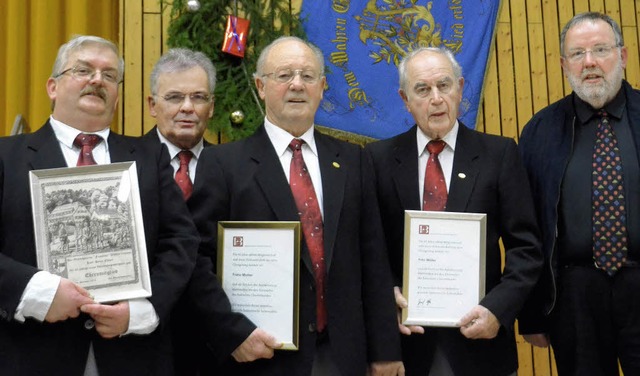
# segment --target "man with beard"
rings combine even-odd
[[[528,172],[543,238],[546,267],[533,295],[520,319],[520,331],[527,341],[537,346],[553,346],[559,375],[617,375],[619,362],[625,374],[640,374],[640,244],[640,220],[638,146],[640,139],[640,92],[632,88],[623,78],[627,57],[620,28],[609,16],[591,12],[577,15],[568,22],[561,34],[561,65],[574,93],[538,112],[524,128],[520,141],[520,150]]]

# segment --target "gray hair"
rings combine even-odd
[[[99,45],[111,49],[118,57],[118,83],[122,80],[124,72],[124,60],[120,57],[118,48],[116,44],[106,39],[100,37],[88,35],[74,35],[70,40],[59,48],[57,56],[53,66],[51,78],[55,78],[59,75],[67,64],[70,55],[77,50],[89,45]]]
[[[268,55],[271,49],[275,46],[281,43],[291,41],[295,41],[301,43],[305,45],[312,50],[313,53],[320,68],[320,73],[323,77],[325,69],[324,58],[322,51],[318,47],[313,44],[298,37],[292,36],[283,36],[276,39],[264,48],[260,54],[256,66],[256,71],[253,75],[254,79],[259,78],[261,79],[264,73],[264,68],[266,61]]]
[[[620,47],[625,45],[624,44],[622,33],[618,24],[610,17],[608,15],[597,12],[585,12],[574,16],[564,27],[561,32],[560,39],[560,51],[562,56],[566,56],[564,54],[565,41],[567,32],[573,27],[588,21],[593,23],[600,19],[610,25],[614,33],[616,46]]]
[[[445,56],[450,62],[452,66],[455,80],[462,78],[462,69],[460,65],[455,58],[452,52],[446,48],[434,47],[421,47],[417,49],[412,51],[404,57],[398,66],[399,77],[399,81],[400,89],[404,90],[407,83],[406,72],[406,67],[410,60],[411,60],[423,52],[431,52],[439,54]]]
[[[209,93],[213,94],[216,83],[216,71],[211,59],[202,52],[183,48],[172,48],[162,55],[155,65],[150,76],[150,89],[152,95],[157,95],[158,83],[159,76],[164,73],[185,71],[195,67],[200,67],[206,72],[208,79]]]

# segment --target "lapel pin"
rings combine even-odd
[[[340,164],[334,161],[332,164],[334,168],[340,168]]]
[[[458,177],[462,179],[465,179],[466,178],[466,174],[464,173],[458,173]]]

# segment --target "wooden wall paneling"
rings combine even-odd
[[[143,128],[142,132],[145,133],[154,127],[155,123],[155,119],[150,116],[147,103],[147,97],[151,94],[149,82],[149,78],[154,65],[162,53],[162,33],[157,32],[162,29],[162,17],[160,13],[146,13],[145,11],[143,20],[144,26],[144,50],[143,54],[144,58],[141,78],[143,83],[140,99],[143,104]]]
[[[532,87],[532,105],[533,113],[549,104],[547,85],[548,80],[546,67],[545,41],[542,8],[539,0],[527,1],[527,21],[529,36],[529,46],[528,55],[531,67],[531,74],[530,78]],[[521,126],[525,124],[527,120],[522,119],[518,122]]]
[[[624,42],[628,52],[627,68],[625,77],[633,87],[640,88],[640,57],[638,52],[640,48],[639,43],[640,34],[638,34],[638,23],[635,17],[636,15],[636,8],[640,9],[640,5],[637,1],[635,8],[633,2],[621,0],[620,5],[620,12],[621,18],[620,22],[623,34]]]
[[[574,15],[574,9],[572,1],[560,1],[562,2],[557,2],[558,6],[559,23],[559,27],[558,40],[559,40],[562,29],[565,25]],[[565,77],[563,83],[564,91],[563,96],[569,95],[572,91]],[[577,1],[584,1],[582,0],[574,0]],[[561,62],[558,60],[558,64]]]
[[[605,13],[605,9],[604,2],[603,0],[589,0],[589,11]]]
[[[590,11],[589,10],[589,0],[574,0],[574,12],[572,15],[581,13]],[[562,2],[566,2],[564,1],[559,1]]]
[[[481,101],[481,106],[482,111],[480,114],[477,129],[487,133],[500,134],[500,124],[501,120],[500,113],[500,102],[498,99],[500,95],[498,80],[497,61],[497,25],[494,34],[494,38],[488,59],[488,64],[483,87],[483,91]],[[508,5],[502,4],[500,12],[502,12],[504,8],[508,9]]]
[[[559,15],[557,1],[544,0],[542,4],[543,18],[543,23],[545,50],[545,54],[547,77],[546,81],[549,99],[550,104],[564,97],[565,93],[564,88],[565,82],[560,62],[561,53],[560,52],[560,42],[559,38],[561,29],[564,25],[559,25]],[[534,106],[534,113],[541,109]]]
[[[499,131],[487,127],[486,132],[501,135],[505,133],[512,134],[512,130],[516,129],[517,113],[515,98],[516,98],[513,59],[513,49],[510,19],[509,13],[509,7],[504,6],[499,17],[496,36],[497,44],[498,81],[500,89],[499,97],[500,105],[500,114],[501,118]]]
[[[141,1],[122,1],[125,3],[124,12],[121,16],[124,20],[122,24],[122,35],[126,36],[121,44],[122,52],[125,63],[125,74],[123,88],[121,91],[122,125],[122,133],[127,135],[138,136],[142,134],[143,126],[143,102],[142,98],[143,88],[142,68],[143,60],[143,27],[142,23],[143,5]]]
[[[502,135],[516,139],[519,135],[518,124],[525,124],[532,116],[531,71],[529,61],[528,31],[527,24],[527,6],[524,0],[510,0],[511,14],[512,51],[516,92],[516,120],[514,126],[503,127],[502,131]]]

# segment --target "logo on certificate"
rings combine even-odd
[[[233,246],[236,247],[242,247],[243,245],[243,236],[233,236],[232,242],[233,240]]]
[[[429,225],[419,225],[418,231],[419,229],[419,234],[429,234]]]

